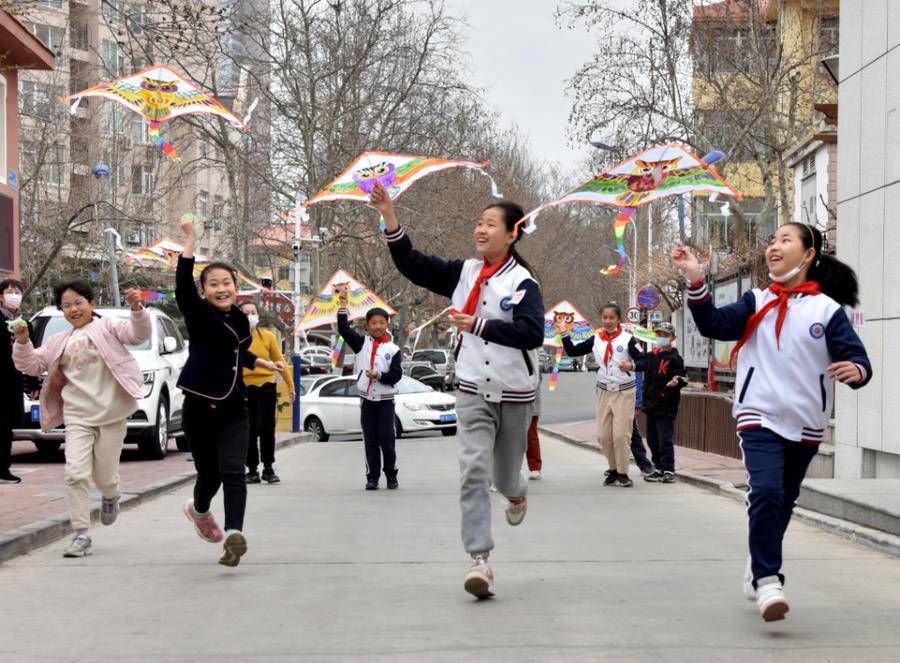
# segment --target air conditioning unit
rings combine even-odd
[[[78,163],[73,165],[72,172],[74,175],[83,176],[87,176],[89,173],[89,168],[87,164]]]

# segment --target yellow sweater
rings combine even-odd
[[[256,328],[252,330],[252,342],[249,351],[259,358],[275,362],[284,362],[284,358],[278,346],[277,340],[274,334],[268,330]],[[254,369],[244,368],[243,373],[244,383],[248,386],[262,386],[268,383],[276,383],[275,372],[259,367]],[[290,367],[286,365],[282,375],[289,391],[294,391],[294,385],[291,375]]]

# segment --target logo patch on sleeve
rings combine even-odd
[[[817,339],[822,338],[825,334],[825,326],[821,323],[818,322],[811,325],[809,329],[809,332],[812,338]]]

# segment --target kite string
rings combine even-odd
[[[634,207],[624,207],[614,221],[614,230],[616,241],[616,249],[618,256],[618,264],[609,266],[600,270],[603,275],[614,275],[619,273],[624,266],[627,259],[624,244],[624,232],[636,208]]]
[[[175,161],[180,160],[174,147],[164,139],[161,133],[161,124],[157,121],[149,120],[149,136],[159,150],[160,149],[170,160]]]

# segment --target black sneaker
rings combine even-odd
[[[619,487],[629,487],[633,486],[633,481],[629,478],[627,474],[617,474],[614,480],[615,485]]]
[[[670,471],[665,471],[661,480],[661,482],[666,483],[676,483],[676,478],[674,472]]]
[[[650,482],[661,482],[663,479],[664,473],[658,470],[656,470],[648,474],[643,477],[645,481]]]
[[[246,478],[246,484],[257,484],[261,483],[261,479],[259,473],[255,470],[247,473]]]
[[[261,477],[263,481],[270,483],[279,483],[280,479],[271,467],[268,467],[263,470]]]
[[[365,490],[377,490],[378,488],[378,481],[376,480],[368,480],[365,487]]]
[[[605,479],[603,483],[604,486],[610,486],[616,483],[617,475],[616,471],[612,470],[607,470],[605,473]]]
[[[10,483],[17,484],[22,482],[21,478],[8,471],[7,472],[0,474],[0,483]]]

